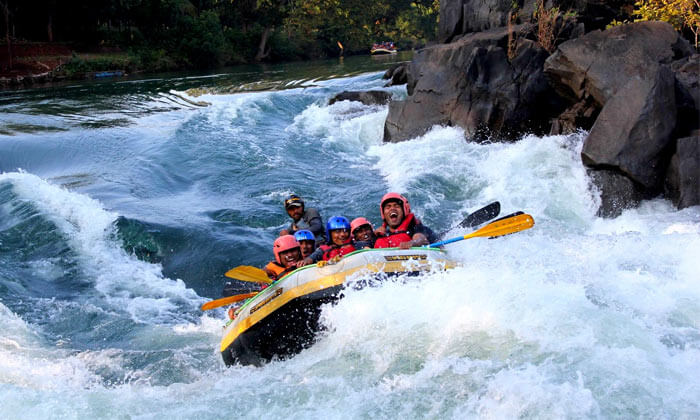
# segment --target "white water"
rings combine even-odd
[[[56,187],[31,174],[0,174],[0,182],[12,182],[14,193],[39,208],[57,224],[91,279],[97,305],[80,306],[83,311],[125,313],[143,328],[128,338],[144,349],[174,349],[175,366],[187,371],[186,380],[162,384],[158,365],[132,369],[126,351],[118,349],[67,351],[43,339],[41,328],[23,321],[0,303],[0,418],[365,418],[696,418],[700,417],[700,261],[700,207],[677,211],[666,201],[654,200],[609,221],[595,217],[598,199],[580,162],[582,135],[522,138],[518,143],[479,145],[465,142],[461,130],[437,127],[420,138],[399,144],[380,144],[385,107],[364,107],[345,102],[329,106],[311,104],[286,129],[322,138],[325,146],[335,148],[357,164],[380,170],[388,189],[427,197],[418,214],[438,207],[443,196],[421,181],[430,175],[459,190],[465,212],[499,199],[505,213],[521,209],[535,216],[534,229],[493,240],[478,238],[449,245],[450,255],[464,267],[376,288],[350,292],[338,305],[326,309],[322,316],[329,329],[317,344],[289,361],[271,363],[261,368],[243,367],[223,368],[217,352],[222,312],[202,316],[195,308],[202,300],[180,280],[164,278],[158,265],[148,264],[124,253],[111,236],[116,215],[91,198]],[[205,112],[216,121],[244,111],[245,97],[237,97]],[[104,370],[113,371],[114,382],[101,379]],[[263,101],[260,94],[247,95],[254,101]]]

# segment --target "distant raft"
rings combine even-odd
[[[375,43],[370,50],[371,55],[388,54],[396,54],[398,50],[393,42],[383,42],[381,43]]]
[[[313,265],[298,269],[272,284],[239,308],[235,317],[224,328],[220,349],[225,364],[260,365],[275,358],[284,359],[294,355],[313,344],[315,336],[321,327],[319,320],[322,305],[333,302],[341,297],[341,291],[348,286],[362,287],[369,281],[379,280],[398,275],[415,275],[432,270],[443,270],[454,268],[457,264],[447,258],[445,252],[436,248],[414,248],[407,250],[387,248],[359,250],[347,255],[336,264],[320,267]]]

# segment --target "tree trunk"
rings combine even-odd
[[[49,42],[53,42],[53,38],[52,21],[52,16],[51,13],[48,17],[47,31],[48,39]]]
[[[12,48],[10,35],[9,14],[9,0],[4,2],[4,17],[6,29],[6,33],[5,36],[7,45],[8,57],[8,70],[12,70],[13,66]]]
[[[255,61],[261,61],[269,55],[269,51],[270,50],[266,51],[266,45],[268,40],[271,33],[274,28],[272,27],[266,27],[263,32],[259,45],[258,53],[256,54]]]

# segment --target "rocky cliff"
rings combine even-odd
[[[681,208],[700,204],[700,139],[700,56],[669,24],[661,22],[641,22],[604,29],[611,20],[624,18],[624,1],[568,1],[442,0],[438,44],[417,51],[412,62],[403,68],[393,69],[387,74],[393,84],[406,81],[408,96],[404,101],[391,101],[385,127],[384,141],[397,142],[420,135],[436,124],[463,127],[468,141],[508,141],[520,138],[523,133],[556,134],[582,129],[588,131],[581,157],[602,195],[601,215],[613,216],[644,199],[664,194]]]

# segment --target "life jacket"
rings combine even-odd
[[[273,281],[280,279],[282,277],[288,273],[296,269],[298,267],[294,266],[287,268],[283,267],[275,261],[271,261],[266,265],[265,270],[269,270],[270,272],[274,273],[274,277]]]
[[[416,224],[417,220],[412,213],[409,213],[395,230],[391,230],[385,223],[383,225],[386,229],[386,234],[375,241],[374,248],[383,248],[398,247],[401,243],[410,241],[412,240],[411,229]]]
[[[339,246],[334,244],[332,245],[321,245],[320,247],[323,251],[323,260],[327,261],[334,257],[340,255],[341,257],[352,252],[356,250],[356,249],[349,239],[347,242]]]

